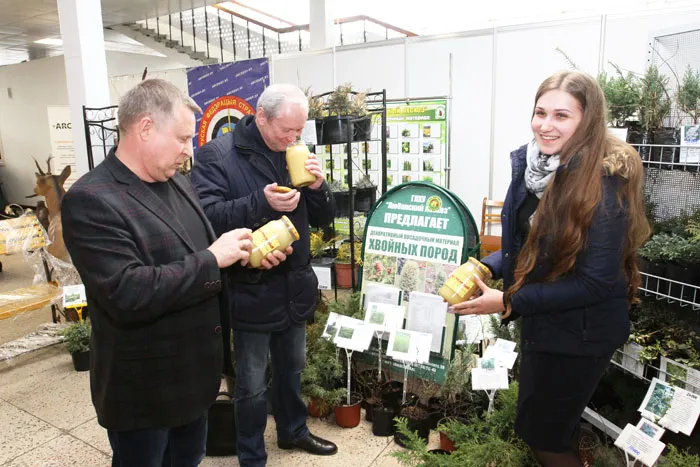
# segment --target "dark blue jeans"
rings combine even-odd
[[[265,448],[264,435],[267,419],[267,383],[266,370],[270,354],[272,369],[272,401],[278,440],[291,441],[306,437],[309,433],[306,423],[307,409],[300,395],[301,373],[305,364],[305,326],[293,326],[280,333],[259,333],[234,330],[233,337],[236,368],[235,411],[237,436],[237,454],[241,467],[260,467],[266,465],[267,455]]]
[[[197,467],[205,456],[207,428],[207,411],[194,421],[182,426],[171,428],[152,428],[124,431],[116,431],[108,430],[108,436],[113,452],[112,467]]]

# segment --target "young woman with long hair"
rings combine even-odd
[[[581,414],[590,400],[614,351],[627,341],[629,333],[629,305],[635,301],[640,278],[636,260],[636,251],[648,238],[650,231],[643,204],[643,169],[640,157],[632,147],[610,135],[606,125],[606,102],[602,90],[594,79],[583,73],[566,71],[554,74],[542,83],[537,91],[531,122],[534,140],[511,153],[512,177],[502,211],[502,249],[483,259],[495,278],[503,278],[505,293],[490,288],[478,280],[481,296],[451,308],[457,314],[487,314],[500,312],[504,324],[519,317],[521,321],[520,389],[515,429],[545,467],[582,466],[577,449]]]

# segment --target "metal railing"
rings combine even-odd
[[[310,47],[310,29],[309,24],[276,27],[221,5],[215,5],[191,9],[176,13],[149,18],[135,22],[148,30],[143,33],[154,35],[171,47],[191,48],[191,54],[196,54],[200,58],[215,59],[223,62],[265,57],[277,54],[302,51]],[[345,45],[391,39],[401,37],[416,36],[411,32],[365,15],[336,19],[336,45]],[[272,19],[279,20],[273,16],[267,15]]]

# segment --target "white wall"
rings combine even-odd
[[[34,174],[36,170],[32,156],[39,160],[42,168],[46,167],[45,162],[51,152],[48,124],[47,105],[66,105],[68,101],[64,64],[64,60],[61,56],[32,61],[10,66],[0,67],[0,130],[2,137],[4,166],[0,167],[0,173],[4,186],[5,194],[10,202],[35,205],[35,201],[26,199],[25,196],[32,194],[36,179]],[[11,89],[12,98],[8,97],[7,88]]]
[[[310,86],[318,93],[330,91],[334,85],[349,82],[357,89],[387,90],[387,96],[396,98],[411,97],[447,96],[450,92],[449,58],[452,54],[451,145],[451,190],[464,200],[479,224],[483,196],[504,199],[511,176],[509,154],[532,138],[529,124],[536,88],[548,76],[557,71],[571,68],[559,48],[583,71],[597,76],[601,61],[609,72],[608,60],[636,73],[643,73],[647,63],[649,35],[657,31],[678,26],[700,24],[700,8],[684,11],[657,11],[633,15],[600,17],[492,29],[442,37],[420,37],[343,48],[325,50],[274,57],[271,61],[272,82],[292,82],[304,88]],[[601,47],[601,23],[605,25],[604,43]]]
[[[36,201],[24,198],[33,192],[35,181],[35,167],[32,156],[41,162],[43,168],[51,150],[48,124],[47,105],[68,105],[64,57],[60,56],[0,67],[0,137],[4,166],[0,166],[0,178],[4,185],[5,194],[9,202],[33,205]],[[107,51],[106,56],[110,76],[129,74],[127,78],[110,78],[110,93],[114,103],[125,88],[140,80],[144,65],[148,66],[150,78],[158,76],[172,81],[186,91],[187,85],[185,73],[180,64],[165,60],[159,57]],[[8,98],[7,87],[12,90],[12,98]]]

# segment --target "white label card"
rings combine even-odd
[[[331,267],[323,267],[311,266],[318,280],[318,290],[331,290],[332,286],[331,271]]]
[[[680,432],[690,436],[700,415],[700,396],[680,388],[668,384],[656,378],[653,378],[648,391],[639,409],[643,417],[653,421],[673,432]]]
[[[337,329],[333,342],[338,346],[348,350],[365,351],[369,348],[373,335],[374,331],[372,327],[368,326],[362,321],[345,316],[339,316],[336,322]]]
[[[479,368],[474,368],[471,373],[472,383],[472,390],[478,390],[508,389],[508,378],[507,369],[502,367],[490,369],[481,367]]]
[[[665,448],[665,444],[655,439],[651,438],[631,424],[627,424],[614,444],[647,466],[652,467]]]
[[[306,122],[300,138],[303,141],[307,144],[311,144],[315,145],[318,144],[317,138],[316,127],[316,120],[307,120]]]
[[[63,286],[63,308],[78,308],[87,306],[86,294],[84,284],[79,284],[77,285],[73,285]]]
[[[393,331],[398,329],[402,329],[405,313],[405,309],[403,306],[381,303],[369,302],[365,314],[365,323],[376,331]]]
[[[408,362],[427,363],[429,359],[432,335],[420,332],[403,330],[397,330],[390,334],[387,350],[387,355],[395,359]]]

